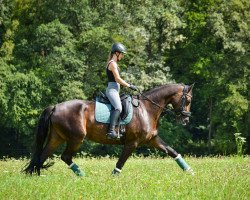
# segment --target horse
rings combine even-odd
[[[138,107],[133,108],[132,120],[125,127],[125,135],[118,140],[111,139],[106,136],[108,129],[108,124],[97,122],[94,115],[95,109],[95,101],[83,100],[76,99],[60,103],[53,106],[49,106],[43,110],[38,122],[34,151],[30,161],[22,171],[28,174],[37,174],[39,177],[41,169],[50,167],[50,164],[45,165],[44,163],[48,157],[52,155],[56,148],[66,141],[66,148],[60,157],[77,176],[84,176],[85,174],[72,159],[82,143],[86,139],[102,144],[119,145],[123,145],[123,149],[116,165],[112,172],[113,176],[120,174],[125,163],[134,150],[141,145],[148,145],[157,149],[167,154],[174,159],[183,171],[194,174],[192,169],[179,154],[159,137],[157,129],[159,125],[159,120],[162,113],[166,108],[167,105],[171,104],[177,120],[185,126],[189,121],[191,114],[190,110],[192,97],[192,91],[194,84],[190,85],[178,84],[165,84],[152,89],[140,94],[138,99],[140,103]]]

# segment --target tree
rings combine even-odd
[[[249,72],[247,60],[249,48],[248,42],[249,34],[245,22],[247,19],[247,8],[249,8],[249,3],[243,0],[241,1],[204,1],[203,2],[195,1],[187,5],[188,12],[185,13],[188,27],[184,30],[185,36],[188,40],[180,45],[177,50],[173,51],[171,65],[174,73],[174,77],[178,80],[182,80],[196,82],[197,91],[195,89],[196,99],[200,101],[194,105],[194,111],[195,115],[203,116],[199,121],[200,126],[202,123],[208,129],[210,127],[213,134],[214,142],[218,151],[226,153],[232,153],[235,148],[233,133],[238,132],[243,132],[247,129],[244,123],[246,117],[249,109],[247,98],[247,92],[249,88],[249,82],[247,79]]]

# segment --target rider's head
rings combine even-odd
[[[126,54],[126,49],[124,45],[120,43],[114,43],[112,46],[111,50],[111,54],[114,55],[116,55],[118,61],[120,61],[123,57],[124,54]]]

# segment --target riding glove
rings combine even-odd
[[[129,88],[136,91],[139,89],[137,87],[131,84],[130,84]]]

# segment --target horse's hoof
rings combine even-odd
[[[85,173],[81,171],[75,174],[79,177],[85,177]]]
[[[118,176],[121,172],[121,170],[117,168],[115,168],[112,172],[112,176]]]
[[[195,175],[195,171],[194,173],[193,169],[190,168],[190,169],[183,171],[186,173],[189,175],[195,176],[193,175]]]

